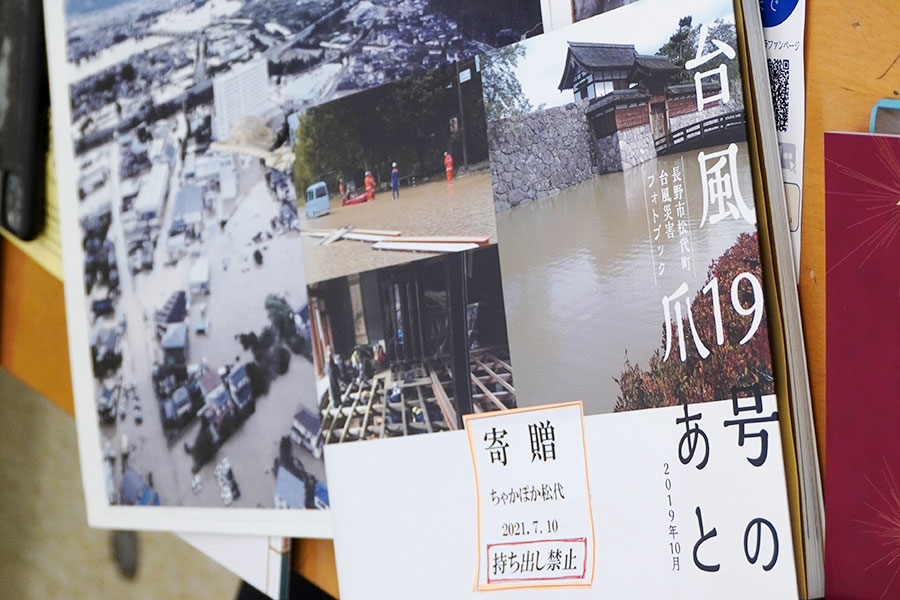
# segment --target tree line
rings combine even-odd
[[[474,70],[474,60],[460,65],[461,70],[470,69],[471,80],[458,84],[456,64],[351,95],[307,110],[300,119],[295,150],[294,178],[298,196],[304,197],[304,189],[318,181],[325,181],[334,189],[340,176],[361,186],[365,171],[372,171],[378,181],[389,181],[392,163],[397,161],[402,177],[414,175],[420,178],[443,172],[444,151],[452,152],[457,167],[462,165],[464,134],[469,163],[486,161],[488,153],[485,113],[480,74]],[[451,129],[451,119],[460,119],[460,104],[465,125],[464,131]]]

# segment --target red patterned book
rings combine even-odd
[[[900,598],[900,392],[900,205],[900,137],[828,132],[825,141],[826,207],[827,318],[826,528],[826,590],[828,599]]]

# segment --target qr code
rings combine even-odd
[[[767,59],[773,101],[775,121],[777,130],[781,132],[786,132],[788,124],[790,91],[789,89],[790,59]]]

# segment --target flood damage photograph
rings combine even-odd
[[[300,118],[296,131],[294,181],[297,191],[305,190],[300,218],[305,272],[312,282],[448,252],[466,250],[497,241],[493,212],[480,59],[465,61],[309,109]]]
[[[497,245],[462,252],[457,252],[314,283],[309,288],[311,333],[323,439],[326,444],[397,437],[463,429],[463,415],[516,408],[516,392],[509,352]]]
[[[359,226],[423,236],[437,232],[391,218],[387,224],[363,215],[383,202],[393,167],[370,148],[377,142],[398,166],[400,202],[434,206],[453,204],[463,213],[480,196],[483,216],[459,219],[491,226],[447,228],[478,240],[442,240],[460,247],[477,247],[494,237],[482,115],[479,134],[480,77],[473,56],[541,32],[540,3],[506,0],[488,5],[472,0],[328,0],[320,2],[232,0],[66,0],[53,10],[65,29],[65,61],[56,68],[65,80],[70,113],[62,135],[72,143],[75,189],[62,200],[74,204],[78,220],[69,236],[83,290],[72,335],[79,352],[90,353],[91,372],[79,390],[79,414],[90,416],[97,440],[91,440],[95,494],[107,505],[322,508],[328,506],[306,296],[307,277],[338,276],[327,263],[305,256],[300,230],[308,186],[321,198],[320,181],[338,194],[340,170],[356,200],[365,186],[363,170],[377,178],[378,201],[342,207]],[[415,75],[424,77],[394,113],[407,119],[392,129],[392,143],[377,129],[352,140],[345,131],[323,125],[324,140],[308,135],[318,104],[352,95]],[[367,151],[325,170],[309,156],[356,151],[357,140]],[[294,150],[298,172],[307,163],[317,170],[296,190]],[[345,229],[340,210],[333,210],[334,225],[324,216],[320,228]],[[414,139],[419,146],[400,152],[399,141]],[[372,128],[375,114],[360,112]],[[324,249],[343,251],[336,239]],[[355,263],[343,275],[367,268]],[[429,130],[414,134],[420,120]]]
[[[516,367],[518,404],[525,407],[544,403],[548,397],[583,401],[586,415],[730,397],[730,387],[758,385],[766,393],[772,390],[773,375],[762,289],[762,271],[733,6],[728,1],[647,2],[629,4],[550,33],[492,52],[484,78],[493,191],[511,356]]]

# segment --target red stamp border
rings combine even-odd
[[[508,542],[492,544],[488,544],[486,548],[488,557],[492,548],[502,546],[520,546],[538,543],[567,542],[567,543],[582,542],[584,549],[584,556],[582,572],[580,575],[564,575],[557,577],[545,577],[523,578],[510,579],[506,578],[500,579],[492,579],[489,568],[487,574],[487,584],[497,583],[539,581],[560,581],[576,579],[583,579],[586,573],[587,549],[587,537],[581,537],[577,538],[521,541],[519,542]]]

